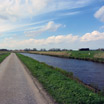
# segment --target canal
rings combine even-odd
[[[78,77],[80,80],[87,84],[91,84],[96,85],[101,89],[103,89],[104,87],[104,64],[100,63],[93,62],[89,61],[81,60],[73,59],[61,58],[52,56],[40,55],[36,54],[24,53],[20,53],[26,56],[28,56],[41,62],[45,62],[46,64],[56,67],[58,67],[64,70],[71,72],[73,72],[74,76]]]

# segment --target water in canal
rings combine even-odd
[[[72,72],[75,74],[73,75],[77,77],[85,83],[88,84],[92,84],[99,85],[97,86],[101,89],[104,88],[104,64],[100,63],[99,63],[88,61],[73,59],[61,58],[50,56],[42,55],[34,54],[24,53],[20,53],[27,56],[28,56],[41,62],[44,62],[49,65],[56,67],[58,67],[67,71]]]

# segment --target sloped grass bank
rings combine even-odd
[[[71,78],[69,78],[65,75],[64,75],[65,73],[60,71],[58,70],[43,63],[41,63],[29,57],[19,54],[17,54],[17,55],[24,64],[25,64],[32,74],[34,76],[38,79],[43,86],[48,92],[56,101],[57,102],[59,103],[57,104],[104,104],[104,96],[103,96],[99,94],[95,93],[81,84],[76,81],[71,79]],[[70,75],[72,77],[72,75],[70,72],[68,75]],[[66,73],[67,74],[67,71]]]
[[[4,53],[0,54],[0,63],[8,56],[9,56],[10,53]]]
[[[78,59],[92,61],[97,62],[104,63],[104,58],[103,57],[99,57],[104,53],[103,51],[72,51],[69,57],[70,58]],[[70,53],[70,51],[66,51],[69,53]],[[98,56],[98,54],[99,54],[99,55]],[[96,57],[95,58],[95,56],[96,56]]]
[[[27,53],[37,54],[46,55],[59,57],[66,58],[76,59],[83,60],[92,61],[102,63],[104,63],[104,51],[56,51],[58,52],[48,51],[45,52],[41,51],[30,51]]]

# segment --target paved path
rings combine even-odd
[[[0,104],[51,104],[53,103],[49,103],[39,91],[39,90],[33,82],[32,78],[30,76],[25,69],[23,65],[14,53],[11,53],[0,65]]]

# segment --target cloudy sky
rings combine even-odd
[[[100,48],[104,48],[104,0],[0,0],[0,48],[14,49],[35,48],[39,49],[44,48],[48,49],[53,48],[60,48],[75,49],[84,48],[88,47],[93,49]]]

